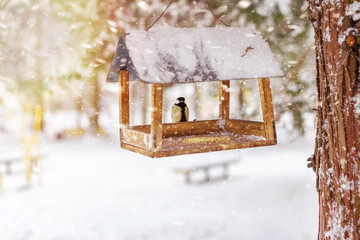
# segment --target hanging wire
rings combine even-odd
[[[167,10],[172,4],[175,0],[172,0],[169,4],[164,10],[158,18],[146,29],[146,31],[150,30],[164,14]],[[208,0],[204,0],[210,11],[214,17],[216,19],[221,22],[221,23],[227,27],[228,27],[230,26],[219,18],[221,17],[219,17],[214,13],[212,8],[211,8],[209,3]]]
[[[227,27],[228,27],[230,26],[223,21],[217,16],[215,14],[210,6],[209,2],[207,1],[209,0],[204,0],[206,3],[210,11],[215,18],[216,19],[226,26]]]
[[[154,24],[149,25],[151,26],[147,28],[146,31],[150,30],[156,23],[163,15],[175,0],[172,0],[169,4],[161,14],[153,23]]]

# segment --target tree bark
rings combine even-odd
[[[357,240],[360,236],[360,227],[359,216],[360,212],[359,179],[360,160],[359,162],[360,141],[359,137],[360,123],[359,62],[359,41],[357,37],[360,33],[358,20],[356,16],[350,14],[349,6],[356,7],[360,11],[360,3],[347,0],[331,1],[308,0],[309,4],[309,16],[315,31],[316,56],[317,72],[316,81],[318,97],[318,116],[315,151],[311,161],[317,177],[317,187],[319,198],[319,229],[318,240],[348,239]]]

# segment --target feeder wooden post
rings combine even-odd
[[[265,135],[267,139],[272,140],[276,140],[275,123],[273,108],[272,98],[271,94],[270,81],[268,78],[263,78],[258,80],[259,84],[259,89],[261,101],[262,110],[264,125],[265,123]]]
[[[125,128],[129,127],[130,123],[130,109],[129,88],[129,72],[126,70],[121,70],[119,74],[119,113],[120,133],[120,139],[122,135],[121,133],[123,128]],[[120,141],[121,143],[121,138]]]
[[[219,118],[222,119],[229,119],[230,111],[229,107],[230,105],[230,81],[220,81],[219,90]]]
[[[151,106],[151,124],[150,133],[151,143],[150,148],[155,151],[157,151],[161,150],[162,146],[162,118],[163,96],[163,85],[161,84],[152,84]]]

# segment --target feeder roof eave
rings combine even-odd
[[[164,82],[158,81],[160,82],[151,81],[147,81],[139,79],[137,80],[131,80],[134,81],[140,81],[146,84],[179,84],[192,83],[207,82],[224,81],[229,81],[246,80],[255,80],[267,78],[270,79],[277,78],[281,78],[285,76],[283,75],[279,76],[262,76],[250,78],[245,78],[227,79],[217,79],[198,81],[194,81],[176,82]]]
[[[130,81],[140,81],[146,84],[180,84],[191,83],[206,82],[223,81],[227,81],[246,80],[256,80],[266,78],[270,79],[279,78],[283,78],[284,76],[285,75],[281,75],[277,76],[262,76],[250,78],[246,78],[228,79],[216,79],[212,80],[196,81],[178,82],[164,82],[158,81],[160,82],[141,80],[143,79],[132,79],[130,76]],[[118,82],[118,78],[119,76],[118,73],[115,77],[115,74],[113,77],[109,76],[108,75],[107,82]],[[126,70],[128,69],[124,69],[122,70]]]
[[[271,51],[269,46],[262,38],[260,34],[251,30],[244,28],[177,28],[165,26],[167,27],[154,28],[149,31],[133,31],[128,34],[124,34],[120,37],[115,55],[107,79],[110,82],[117,82],[120,69],[129,70],[130,81],[140,80],[146,83],[185,83],[215,81],[221,81],[266,78],[272,78],[283,77],[284,74]]]

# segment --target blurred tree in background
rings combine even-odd
[[[21,96],[43,100],[47,105],[48,110],[56,107],[64,107],[71,103],[77,110],[87,112],[91,128],[95,132],[102,132],[99,123],[99,116],[101,109],[102,88],[107,71],[112,59],[119,35],[132,29],[146,29],[152,25],[171,1],[167,0],[90,0],[59,1],[39,0],[30,3],[24,0],[6,0],[0,2],[0,83],[6,84],[8,90]],[[313,66],[306,63],[307,56],[313,54],[310,24],[306,17],[306,1],[288,0],[288,6],[276,4],[276,1],[220,0],[175,0],[169,9],[156,24],[159,25],[166,24],[179,27],[205,27],[221,25],[208,9],[209,5],[214,13],[231,26],[243,26],[253,28],[261,32],[268,42],[280,61],[287,76],[286,80],[280,80],[273,85],[274,102],[278,121],[291,115],[290,130],[297,129],[300,134],[304,133],[304,114],[310,111],[315,101],[312,97],[314,86]],[[246,104],[249,90],[253,86],[246,81],[241,84],[242,89],[239,95],[242,103]],[[201,99],[207,90],[195,85],[197,98]],[[141,86],[134,89],[143,94],[146,101],[146,89]],[[244,111],[241,116],[248,119],[255,114]],[[54,102],[57,96],[61,99],[62,93],[65,100],[61,100],[62,104]],[[203,110],[198,106],[202,99],[196,106],[198,112]],[[144,103],[140,108],[143,112],[146,108]]]
[[[42,100],[41,93],[44,87],[42,78],[40,78],[43,56],[41,52],[42,30],[42,25],[43,17],[40,13],[40,6],[31,6],[24,1],[2,1],[0,8],[0,62],[0,73],[2,81],[7,83],[9,90],[13,92],[22,92],[24,100],[27,99],[37,105],[42,105]]]
[[[307,1],[303,0],[291,0],[289,7],[289,13],[283,12],[277,3],[270,15],[270,20],[267,27],[263,33],[273,50],[279,55],[282,64],[282,68],[286,74],[286,80],[276,89],[275,106],[278,117],[286,113],[291,113],[293,126],[300,134],[304,134],[304,113],[313,113],[312,110],[315,106],[316,99],[315,98],[315,66],[307,61],[310,57],[315,58],[314,41],[313,43],[311,25],[307,19]]]

